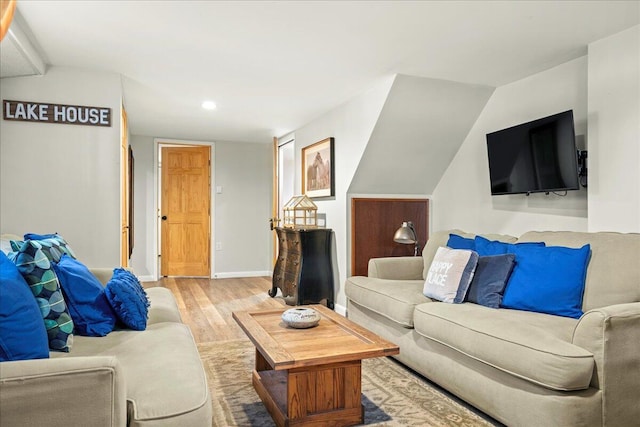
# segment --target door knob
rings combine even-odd
[[[167,216],[165,215],[160,218],[164,221],[165,220],[167,220]]]
[[[270,230],[274,230],[274,229],[278,224],[281,220],[278,218],[271,218],[269,219],[270,225]]]

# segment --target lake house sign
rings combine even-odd
[[[96,126],[103,126],[107,127],[111,126],[111,108],[57,104],[41,103],[21,101],[3,100],[3,116],[4,120],[9,120],[35,122],[65,124]]]

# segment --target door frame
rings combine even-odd
[[[277,236],[275,232],[275,227],[279,227],[279,223],[275,220],[279,219],[279,174],[279,141],[277,137],[274,137],[272,144],[272,205],[271,219],[272,223],[272,266],[275,266],[278,254]]]
[[[291,143],[294,156],[294,164],[295,162],[295,133],[290,133],[280,138],[274,137],[272,147],[272,166],[273,170],[272,177],[272,219],[279,219],[279,223],[274,223],[274,227],[283,227],[283,221],[280,203],[281,190],[280,185],[280,150],[282,146]],[[277,235],[274,229],[272,233],[272,261],[274,266],[277,259],[279,246],[277,242]],[[292,178],[295,185],[295,165],[294,165]],[[295,195],[295,189],[292,195]],[[283,204],[288,201],[284,201]]]
[[[153,253],[154,261],[152,274],[155,280],[160,279],[160,250],[161,246],[160,217],[161,210],[160,201],[160,190],[161,182],[159,158],[160,150],[162,146],[210,146],[210,213],[210,278],[214,278],[215,274],[214,252],[215,230],[215,142],[170,139],[166,138],[154,138],[154,157],[153,161],[154,169],[153,175],[154,183],[154,199],[155,213],[153,221]]]
[[[133,203],[131,189],[132,189],[131,162],[128,122],[127,114],[123,103],[121,103],[120,116],[121,120],[120,127],[120,162],[121,166],[120,181],[120,221],[121,225],[120,236],[120,266],[126,268],[130,265],[132,233],[130,226],[132,203]]]

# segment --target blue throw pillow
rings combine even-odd
[[[492,308],[499,308],[502,301],[504,291],[515,264],[515,254],[504,254],[499,255],[479,257],[478,262],[474,276],[468,291],[466,301],[471,302]]]
[[[447,244],[448,247],[454,249],[461,249],[474,250],[475,252],[476,247],[474,238],[465,238],[456,234],[451,233],[449,237]]]
[[[105,336],[113,330],[117,317],[106,297],[104,288],[98,279],[83,264],[69,256],[63,255],[59,263],[54,263],[53,267],[58,277],[77,334],[85,336]]]
[[[147,295],[136,276],[127,270],[120,268],[116,268],[111,279],[107,284],[105,290],[107,298],[117,315],[120,321],[129,328],[136,330],[142,330],[146,329],[149,303]]]
[[[521,245],[515,247],[516,265],[506,288],[501,307],[538,312],[574,318],[580,318],[583,314],[582,303],[587,267],[590,257],[590,244],[577,249],[556,246],[550,247],[540,247],[528,245]]]
[[[481,257],[484,256],[498,255],[510,253],[515,253],[515,248],[521,246],[529,246],[544,247],[546,243],[542,242],[507,243],[489,240],[481,236],[476,236],[474,240],[475,242],[475,249]]]
[[[16,267],[3,252],[0,252],[0,361],[49,358],[49,353],[47,333],[37,302],[28,285]]]

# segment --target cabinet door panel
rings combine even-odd
[[[270,295],[275,296],[277,289],[281,290],[287,304],[296,305],[319,303],[326,300],[328,306],[333,307],[334,290],[333,275],[333,269],[331,263],[331,229],[296,230],[280,228],[276,228],[279,247],[279,254],[274,271]]]

